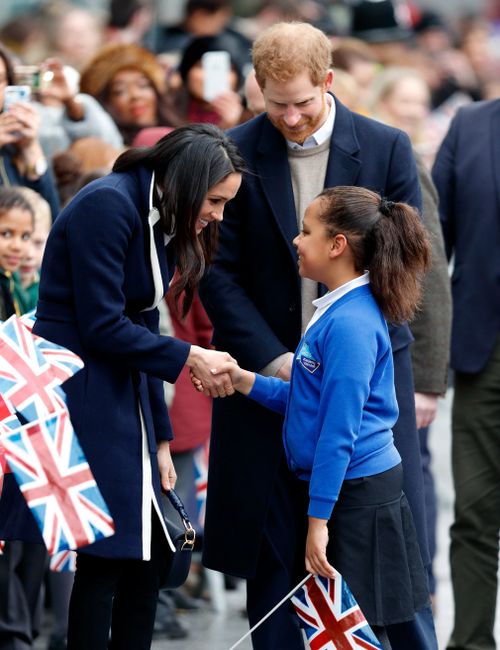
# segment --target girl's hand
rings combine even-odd
[[[309,517],[308,535],[307,536],[305,562],[307,572],[329,578],[335,578],[335,571],[332,565],[328,562],[326,552],[329,537],[328,534],[327,520]]]
[[[174,488],[177,478],[176,472],[172,460],[168,441],[163,441],[158,443],[157,454],[161,483],[163,488],[168,491]]]
[[[245,370],[234,364],[227,363],[222,366],[217,367],[211,371],[213,375],[217,375],[225,373],[229,374],[232,382],[233,389],[234,389],[243,394],[247,395],[251,392],[255,379],[255,373]],[[199,386],[197,390],[200,390]]]
[[[228,91],[213,99],[211,103],[212,108],[220,115],[221,120],[219,125],[221,129],[227,129],[237,125],[240,121],[243,110],[243,106],[240,98],[238,94],[232,91]]]

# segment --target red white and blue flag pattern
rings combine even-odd
[[[193,456],[195,485],[197,520],[200,527],[204,528],[206,505],[207,492],[208,472],[209,448],[209,440],[195,451]]]
[[[32,334],[29,328],[19,318],[12,316],[0,326],[0,393],[23,417],[27,421],[33,421],[63,408],[65,403],[63,394],[59,386],[81,368],[83,364],[78,356],[69,351]]]
[[[71,425],[68,412],[62,410],[45,419],[32,422],[13,431],[4,431],[2,439],[8,464],[38,525],[50,555],[64,550],[77,548],[114,534],[113,521],[94,479]]]
[[[7,471],[11,470],[38,525],[50,555],[78,548],[114,534],[114,525],[108,509],[94,479],[72,426],[65,402],[65,395],[60,385],[84,366],[81,359],[72,352],[31,333],[31,320],[25,322],[14,316],[0,326],[0,480]]]
[[[72,550],[65,550],[57,553],[50,558],[49,567],[51,571],[56,572],[76,572],[76,552]]]
[[[382,650],[380,643],[369,626],[359,606],[342,576],[337,572],[336,577],[332,579],[312,575],[296,593],[291,600],[300,619],[301,625],[305,633],[311,650]]]

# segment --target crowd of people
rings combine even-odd
[[[452,20],[409,0],[329,4],[321,0],[265,0],[240,17],[229,0],[188,0],[178,24],[157,25],[153,1],[111,1],[105,15],[63,1],[46,2],[33,11],[14,14],[0,29],[0,319],[37,309],[35,332],[80,354],[86,367],[68,386],[68,404],[75,428],[117,526],[116,535],[78,554],[76,576],[47,574],[47,554],[35,541],[28,509],[14,524],[9,514],[14,478],[7,475],[0,503],[0,539],[8,540],[0,560],[0,650],[28,650],[39,633],[43,604],[52,603],[54,625],[47,650],[105,650],[110,634],[112,648],[149,649],[154,633],[178,639],[189,635],[175,616],[175,606],[200,607],[188,590],[162,591],[159,579],[172,548],[163,520],[161,490],[175,485],[188,509],[195,511],[194,459],[209,452],[206,516],[197,522],[204,567],[247,581],[247,620],[254,626],[308,570],[329,575],[332,563],[346,577],[384,649],[432,650],[438,647],[433,622],[437,510],[428,440],[440,400],[453,377],[453,466],[456,501],[450,553],[455,610],[448,650],[493,650],[497,582],[500,485],[498,464],[499,229],[500,35],[494,7]],[[300,650],[304,642],[295,613],[283,606],[251,636],[255,650]],[[126,448],[111,465],[107,455],[113,446]],[[309,425],[312,438],[308,454],[300,450]],[[225,52],[222,73],[208,63]],[[327,432],[335,421],[340,436],[333,443]],[[329,353],[341,347],[341,363]]]

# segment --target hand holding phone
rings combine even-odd
[[[230,67],[231,65],[229,52],[223,51],[211,51],[202,55],[201,59],[204,76],[204,81],[203,96],[206,101],[211,101],[216,97],[230,89]]]
[[[29,102],[31,98],[31,88],[27,85],[21,85],[17,86],[13,85],[10,85],[5,88],[4,95],[4,99],[3,110],[8,111],[11,106],[19,102]]]

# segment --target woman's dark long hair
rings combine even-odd
[[[11,56],[6,48],[0,43],[0,58],[3,62],[5,66],[6,70],[6,77],[7,85],[14,85],[15,81],[14,67],[12,61]],[[3,109],[3,106],[0,106],[0,113]]]
[[[210,188],[222,181],[232,173],[244,173],[245,163],[233,141],[216,126],[208,124],[194,124],[179,128],[165,136],[155,145],[151,147],[130,149],[121,155],[114,164],[113,171],[118,172],[126,171],[137,165],[143,165],[153,170],[162,196],[156,194],[155,203],[159,209],[162,227],[166,234],[176,233],[173,242],[175,248],[178,273],[172,290],[176,302],[184,290],[185,295],[181,314],[186,314],[192,302],[196,287],[213,258],[217,244],[218,224],[214,221],[204,228],[200,234],[196,235],[196,223],[203,203]]]
[[[392,202],[365,188],[349,186],[340,186],[324,190],[319,196],[321,203],[318,217],[326,225],[329,236],[345,234],[353,255],[357,272],[369,271],[371,289],[388,322],[399,323],[412,319],[421,301],[421,283],[425,272],[430,265],[431,253],[429,238],[416,210],[407,204]]]

